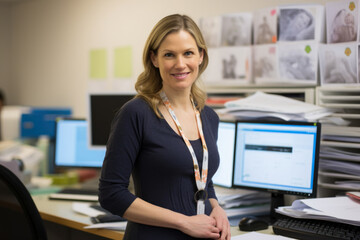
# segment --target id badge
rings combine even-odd
[[[205,214],[205,205],[204,200],[198,200],[197,203],[197,215]]]
[[[199,190],[194,194],[194,198],[197,203],[197,215],[204,214],[205,214],[205,200],[207,199],[208,195],[206,191],[204,190]]]

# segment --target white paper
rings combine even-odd
[[[258,91],[254,94],[246,98],[241,99],[233,101],[229,101],[225,103],[226,110],[223,110],[229,112],[229,111],[242,109],[243,110],[255,110],[260,111],[280,113],[295,114],[302,114],[307,113],[308,115],[318,113],[328,109],[322,107],[289,98],[274,94],[269,94]]]
[[[316,219],[321,220],[325,220],[335,222],[339,222],[353,225],[360,226],[360,204],[352,200],[348,197],[330,197],[328,198],[317,198],[297,200],[293,202],[292,206],[286,207],[280,207],[276,209],[276,212],[285,215],[297,218]]]
[[[240,46],[251,45],[252,23],[252,13],[247,13],[243,12],[241,13],[226,14],[222,16],[222,37],[221,44],[223,46]]]
[[[254,32],[254,43],[257,44],[263,44],[276,43],[277,41],[277,25],[278,11],[277,7],[268,7],[270,8],[265,8],[256,10],[254,13]]]
[[[357,40],[358,28],[358,5],[358,1],[350,0],[342,0],[340,1],[332,1],[326,3],[326,14],[327,36],[327,42],[329,43],[348,42]]]
[[[288,239],[292,239],[294,238],[290,238],[278,235],[265,234],[256,232],[250,232],[248,233],[239,235],[231,237],[231,240],[277,240],[281,239],[280,240],[284,239],[284,240]]]
[[[348,197],[332,197],[328,198],[322,198],[306,199],[300,200],[308,206],[312,208],[323,212],[330,216],[337,218],[347,220],[358,221],[360,225],[360,204],[352,200]]]
[[[354,84],[358,83],[357,76],[357,52],[357,44],[354,42],[350,43],[326,44],[321,45],[319,49],[319,57],[321,77],[321,85],[334,84]]]
[[[318,63],[318,54],[319,44],[315,42],[311,41],[305,41],[301,42],[284,42],[278,43],[277,47],[278,55],[279,75],[282,81],[285,81],[294,84],[301,84],[316,85],[318,81],[317,77]]]
[[[287,5],[280,6],[279,19],[279,41],[295,41],[314,40],[317,42],[323,42],[325,33],[324,28],[325,22],[324,11],[325,7],[321,5],[311,4],[305,5]]]
[[[74,211],[78,213],[92,217],[95,217],[99,215],[104,214],[104,212],[97,210],[91,207],[90,205],[95,203],[87,203],[77,202],[73,202],[72,205],[73,212]]]
[[[127,221],[123,221],[121,222],[102,223],[99,223],[83,227],[86,229],[93,229],[100,228],[113,230],[124,231],[126,229]]]
[[[337,172],[354,175],[356,176],[360,176],[360,165],[357,163],[348,162],[332,160],[329,160],[322,158],[319,163],[319,169],[323,170],[327,170],[335,172]]]
[[[211,85],[231,86],[238,85],[245,85],[251,83],[251,54],[252,50],[250,46],[236,46],[234,47],[224,47],[209,49],[209,64],[206,70],[203,75],[204,82]]]
[[[200,19],[199,24],[199,28],[201,29],[204,39],[206,43],[209,48],[214,47],[219,47],[221,43],[221,18],[220,16],[217,16],[213,17],[205,17]]]
[[[265,44],[261,45],[257,45],[253,46],[253,71],[254,79],[257,84],[260,83],[279,82],[278,74],[277,57],[277,49],[276,44]]]

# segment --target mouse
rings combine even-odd
[[[239,229],[242,231],[257,231],[267,229],[269,225],[266,221],[256,217],[252,216],[248,216],[242,218],[239,223]]]

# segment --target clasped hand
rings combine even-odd
[[[210,215],[211,216],[203,215],[205,214],[191,216],[188,221],[183,232],[191,236],[199,238],[206,238],[222,240],[226,239],[230,240],[231,236],[230,227],[226,214],[221,207],[215,207]]]

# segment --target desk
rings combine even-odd
[[[45,222],[48,232],[51,236],[53,233],[57,235],[59,239],[77,239],[84,238],[88,239],[92,234],[94,239],[122,239],[124,232],[105,229],[84,229],[84,225],[85,226],[92,224],[88,216],[82,215],[77,213],[72,210],[72,201],[50,200],[48,199],[48,195],[36,195],[32,196],[41,216]],[[59,233],[60,235],[59,229],[63,235],[70,236],[70,238],[60,238]],[[58,225],[64,228],[54,226],[54,224]],[[64,229],[68,229],[65,232]]]
[[[89,217],[77,213],[72,210],[72,201],[49,200],[47,195],[36,195],[32,197],[44,221],[49,235],[49,239],[122,239],[124,232],[105,229],[84,229],[84,226],[92,224]],[[234,236],[246,233],[239,230],[239,227],[231,227],[231,235]],[[260,233],[273,234],[272,228],[270,227],[266,230],[259,231]]]

